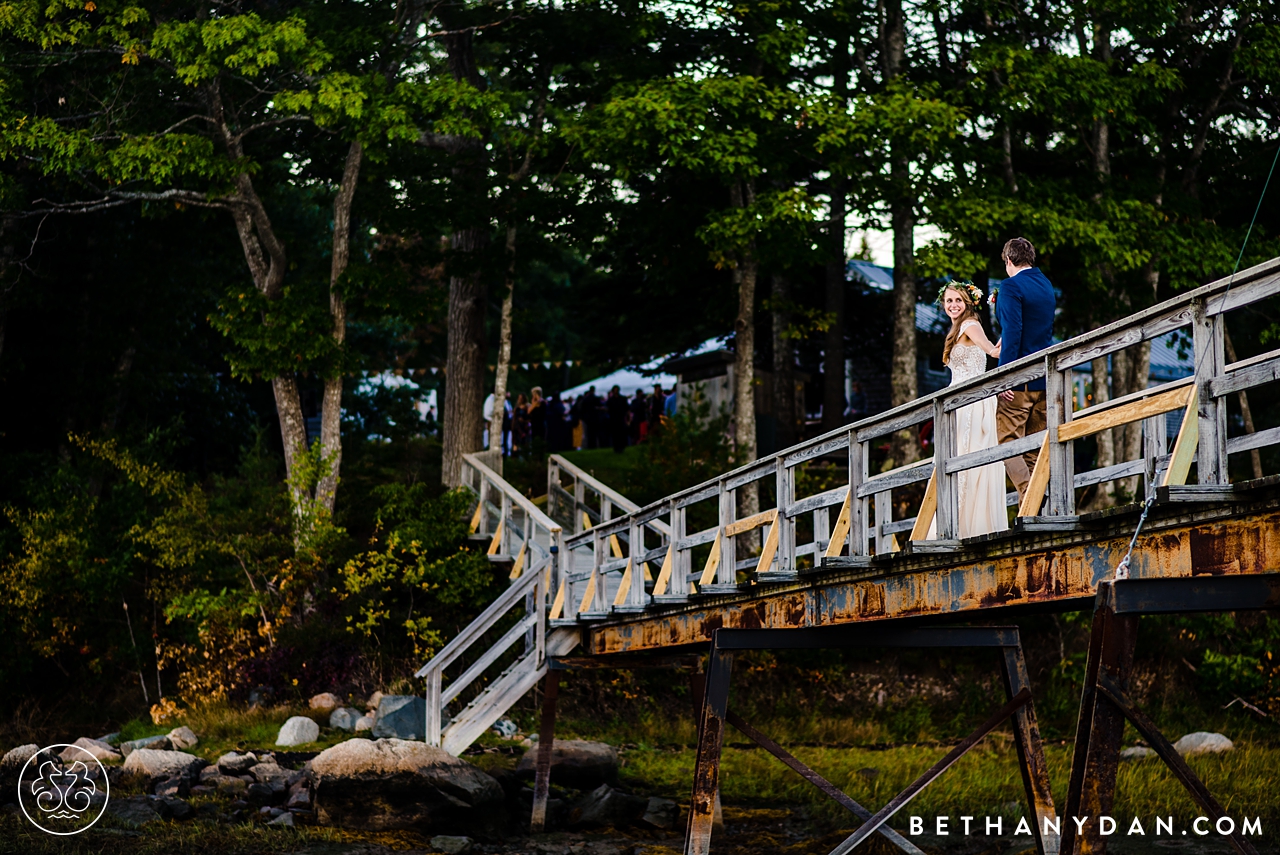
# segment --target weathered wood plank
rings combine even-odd
[[[1228,368],[1225,376],[1212,379],[1209,384],[1211,396],[1218,398],[1249,388],[1280,379],[1280,355],[1264,361],[1236,369]]]
[[[867,479],[857,490],[857,498],[863,498],[928,479],[933,474],[934,462],[931,458],[911,465],[895,469]]]
[[[1206,300],[1207,314],[1211,316],[1218,315],[1267,298],[1280,292],[1280,272],[1273,272],[1268,275],[1261,275],[1249,282],[1251,271],[1274,265],[1274,259],[1238,274],[1230,289],[1221,294],[1216,294]]]
[[[849,491],[848,485],[843,485],[805,498],[788,505],[785,510],[785,515],[790,518],[795,518],[822,508],[842,504]]]
[[[1194,406],[1198,413],[1197,456],[1198,481],[1202,484],[1229,483],[1228,462],[1226,448],[1226,400],[1212,397],[1210,381],[1222,375],[1225,363],[1224,318],[1208,314],[1205,300],[1193,300],[1193,349],[1196,374],[1196,398]]]
[[[678,550],[686,550],[704,544],[709,543],[716,539],[720,532],[719,526],[703,530],[694,534],[686,536],[675,542]]]
[[[1176,305],[1179,301],[1175,298],[1173,306],[1166,303],[1120,321],[1079,338],[1083,343],[1055,355],[1053,365],[1056,370],[1063,371],[1149,339],[1155,338],[1186,326],[1190,323],[1190,315],[1185,305]]]
[[[654,584],[653,593],[655,597],[666,594],[672,577],[674,564],[674,556],[676,548],[674,539],[669,545],[658,577]]]
[[[868,535],[869,506],[866,499],[857,497],[857,492],[867,479],[869,474],[869,454],[867,446],[857,441],[852,429],[849,433],[850,443],[848,451],[848,473],[850,493],[846,499],[849,503],[849,526],[848,533],[840,538],[840,543],[833,553],[829,547],[826,554],[833,555],[840,555],[840,547],[847,538],[850,555],[867,555],[869,550]]]
[[[962,407],[991,397],[1007,389],[1023,386],[1044,376],[1043,361],[1036,361],[1014,370],[1002,369],[998,380],[993,377],[996,372],[980,375],[984,380],[978,384],[976,378],[942,391],[946,394],[945,411],[952,412]]]
[[[1146,460],[1138,459],[1074,475],[1073,487],[1077,489],[1095,484],[1132,476],[1144,474],[1146,467]]]
[[[848,447],[849,443],[849,433],[843,433],[829,439],[818,441],[814,444],[795,452],[786,455],[783,459],[783,466],[790,468],[813,459],[827,455]]]
[[[909,428],[914,427],[930,419],[933,411],[932,400],[933,396],[919,400],[915,405],[898,408],[904,411],[899,415],[883,418],[875,423],[859,429],[856,435],[857,441],[862,443]]]
[[[1049,455],[1050,459],[1050,478],[1048,488],[1049,516],[1062,516],[1074,514],[1075,509],[1073,477],[1074,473],[1074,457],[1071,446],[1062,437],[1062,428],[1069,428],[1071,419],[1071,384],[1063,371],[1053,371],[1048,374],[1046,382],[1046,411]]]
[[[775,519],[773,525],[771,526],[765,539],[755,572],[759,574],[767,572],[772,564],[779,545],[780,528],[785,524],[785,519],[779,520]],[[780,570],[785,573],[791,571],[785,570]]]
[[[848,535],[851,524],[851,515],[852,493],[847,492],[836,521],[825,555],[830,556],[839,555]]]
[[[676,508],[683,509],[702,501],[718,496],[719,492],[719,483],[713,483],[696,489],[678,496],[674,499]]]
[[[875,494],[875,515],[876,555],[882,555],[892,551],[892,535],[885,528],[888,523],[892,521],[892,506],[890,494],[886,491]]]
[[[717,530],[715,539],[711,550],[699,580],[699,586],[704,587],[710,585],[715,581],[717,572],[721,562],[721,558],[723,538],[719,537],[719,530]]]
[[[1280,426],[1236,437],[1228,438],[1227,443],[1227,452],[1231,454],[1250,450],[1280,443]]]
[[[777,461],[775,457],[756,461],[744,470],[739,470],[733,475],[725,479],[725,489],[732,491],[755,481],[763,479],[773,474]]]
[[[945,473],[945,467],[936,467],[931,480],[936,482],[936,498],[935,519],[936,537],[941,540],[950,540],[958,538],[959,510],[958,477]],[[956,455],[956,413],[947,413],[943,409],[941,400],[935,403],[934,440],[935,459],[944,461]]]
[[[951,458],[945,461],[944,470],[950,474],[1015,457],[1040,448],[1046,435],[1046,431],[1041,431],[989,448]]]

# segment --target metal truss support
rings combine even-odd
[[[920,850],[884,823],[1003,721],[1014,716],[1014,730],[1028,802],[1036,816],[1036,842],[1038,855],[1058,855],[1058,836],[1045,830],[1057,824],[1040,736],[1033,710],[1028,676],[1017,627],[928,627],[909,629],[837,627],[769,630],[718,629],[713,635],[704,691],[694,693],[700,699],[698,749],[684,855],[708,855],[718,794],[718,775],[725,723],[732,725],[865,822],[831,854],[843,855],[874,834],[881,834],[905,852],[916,855]],[[1008,702],[967,739],[874,815],[727,708],[733,651],[752,649],[793,649],[826,647],[987,647],[999,649]]]
[[[1134,704],[1127,693],[1141,613],[1214,611],[1224,609],[1254,609],[1275,607],[1276,578],[1213,579],[1131,580],[1099,582],[1065,811],[1067,817],[1095,817],[1112,815],[1119,751],[1126,718],[1131,721],[1213,822],[1224,815],[1223,809],[1155,725]],[[1083,832],[1072,822],[1064,823],[1061,855],[1105,855],[1107,842],[1097,823],[1084,823]],[[1257,855],[1256,849],[1237,832],[1227,836],[1239,855]]]

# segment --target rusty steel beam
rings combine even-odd
[[[1098,693],[1099,680],[1104,676],[1123,689],[1127,687],[1134,656],[1139,618],[1138,614],[1116,615],[1115,610],[1114,582],[1099,583],[1090,642],[1064,815],[1070,817],[1111,815],[1125,718],[1121,710]],[[1061,852],[1065,855],[1102,855],[1106,852],[1106,840],[1095,825],[1080,832],[1070,822],[1062,833]]]
[[[958,626],[893,628],[881,626],[865,627],[842,625],[801,629],[721,629],[716,634],[715,645],[721,649],[798,649],[852,647],[980,647],[1019,648],[1019,629],[1015,626],[987,627]]]
[[[539,734],[539,743],[535,769],[535,785],[530,828],[532,833],[542,832],[545,828],[551,763],[553,756],[554,730],[558,691],[561,675],[560,671],[548,671],[545,678],[544,699]]]
[[[804,778],[828,796],[864,821],[872,819],[873,814],[829,781],[817,773],[730,710],[726,717],[727,722]],[[915,855],[925,855],[925,853],[893,829],[883,824],[879,829],[879,833],[903,851]]]
[[[925,788],[978,743],[996,727],[1031,701],[1031,691],[1024,688],[974,732],[918,778],[832,851],[829,855],[845,855],[873,834],[886,822]]]
[[[1125,691],[1105,674],[1100,674],[1098,690],[1128,718],[1189,791],[1192,797],[1200,807],[1204,809],[1214,823],[1226,815],[1225,811],[1159,730],[1132,702]],[[1256,848],[1234,831],[1228,836],[1235,850],[1242,855],[1258,855]]]
[[[1234,575],[1168,579],[1133,579],[1117,581],[1115,585],[1115,610],[1116,614],[1137,613],[1145,614],[1220,611],[1235,611],[1280,608],[1280,572],[1254,576]]]
[[[735,594],[703,598],[675,608],[620,617],[584,629],[584,654],[599,655],[705,644],[717,629],[790,629],[916,618],[952,619],[996,615],[1002,610],[1018,607],[1082,609],[1095,598],[1099,581],[1109,578],[1127,551],[1133,516],[1119,515],[1073,531],[998,537],[968,546],[954,555],[905,556],[898,553],[862,570],[828,571],[805,575],[799,580]],[[1241,512],[1241,506],[1205,508],[1157,506],[1136,545],[1130,568],[1131,582],[1230,575],[1243,576],[1280,573],[1280,499],[1268,498],[1264,506]]]
[[[705,688],[699,718],[698,745],[685,846],[685,855],[708,855],[718,794],[718,777],[734,652],[718,650],[713,643],[705,679]]]
[[[1059,855],[1061,835],[1046,831],[1045,819],[1050,820],[1057,827],[1056,817],[1046,760],[1033,704],[1027,703],[1014,713],[1013,728],[1020,769],[1028,802],[1035,816],[1033,833],[1039,855]],[[1007,694],[1010,699],[1025,691],[1030,692],[1030,682],[1022,647],[1018,646],[1004,648],[1001,659],[1002,673]]]

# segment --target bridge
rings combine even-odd
[[[478,498],[472,527],[513,581],[493,605],[417,673],[427,682],[426,740],[458,754],[541,680],[546,683],[532,825],[544,827],[559,675],[567,668],[697,667],[698,743],[685,845],[687,855],[709,853],[718,803],[718,763],[726,725],[735,727],[857,816],[863,824],[832,853],[847,853],[875,834],[907,852],[920,851],[887,823],[918,793],[994,728],[1011,719],[1038,853],[1105,853],[1107,840],[1093,824],[1080,831],[1069,818],[1110,814],[1120,746],[1126,720],[1133,723],[1214,822],[1223,809],[1127,693],[1139,621],[1142,615],[1274,608],[1280,605],[1280,476],[1231,481],[1230,458],[1280,442],[1280,427],[1232,436],[1227,419],[1228,397],[1280,380],[1280,349],[1228,364],[1223,344],[1227,316],[1280,295],[1280,259],[1274,259],[970,380],[763,458],[641,508],[556,454],[550,458],[546,512],[508,485],[481,454],[467,456],[463,476]],[[985,647],[997,650],[1007,702],[933,768],[883,807],[864,807],[735,714],[728,703],[733,659],[737,650],[850,647]],[[1018,630],[990,621],[1067,610],[1094,612],[1066,804],[1054,805]],[[1189,328],[1195,375],[1091,406],[1073,398],[1070,372],[1076,366],[1169,333]],[[958,473],[1035,450],[1039,457],[1010,531],[958,539]],[[1043,377],[1047,388],[1047,428],[1021,440],[963,455],[955,454],[956,411],[969,404]],[[1102,431],[1136,423],[1142,425],[1142,457],[1079,472],[1072,445]],[[873,446],[933,420],[935,457],[885,472],[869,471]],[[1121,479],[1140,486],[1136,503],[1085,513],[1076,504],[1083,488]],[[839,466],[839,486],[801,496],[801,469],[818,464]],[[753,484],[768,510],[740,517],[738,495]],[[893,494],[923,489],[923,500],[909,517]],[[1239,830],[1229,839],[1240,853],[1256,852]],[[1170,412],[1183,414],[1172,442],[1165,425]],[[444,708],[468,702],[449,720]],[[924,539],[936,519],[936,539]]]

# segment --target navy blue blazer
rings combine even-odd
[[[1025,356],[1048,348],[1052,342],[1055,307],[1055,296],[1050,282],[1037,266],[1020,271],[1000,284],[996,298],[995,313],[1001,328],[1002,347],[999,364],[1003,366]],[[1045,391],[1045,380],[1041,379],[1029,383],[1025,389],[1031,391]]]

